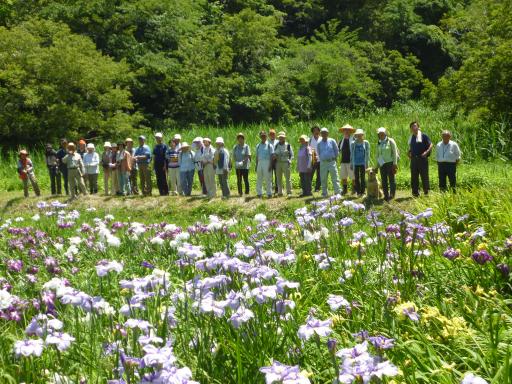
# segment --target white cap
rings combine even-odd
[[[201,137],[197,137],[192,141],[195,142],[203,142],[203,138]]]
[[[158,138],[162,138],[163,136],[164,135],[160,132],[159,132],[155,134],[155,137]]]
[[[328,133],[329,132],[328,128],[324,127],[322,127],[320,131],[321,133],[326,132]]]
[[[386,128],[382,127],[381,127],[377,129],[377,133],[379,134],[381,133],[385,133],[386,135]]]
[[[93,143],[88,143],[86,147],[88,149],[95,149],[95,147]]]
[[[215,143],[218,144],[224,144],[224,141],[222,137],[217,137]]]
[[[175,134],[174,136],[174,140],[181,140],[182,138],[180,134]]]

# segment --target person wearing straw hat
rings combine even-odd
[[[179,151],[177,148],[177,144],[175,140],[171,139],[169,143],[168,149],[166,153],[166,158],[168,169],[168,179],[169,191],[171,195],[176,196],[181,194],[180,172],[179,161]]]
[[[420,130],[419,122],[415,121],[410,124],[411,136],[409,140],[409,150],[408,154],[411,162],[410,164],[411,176],[411,183],[412,195],[415,197],[419,197],[419,179],[421,178],[424,195],[428,195],[430,187],[429,176],[429,165],[428,158],[432,152],[433,145],[429,137]]]
[[[275,164],[276,172],[277,186],[277,190],[278,196],[283,196],[283,175],[286,183],[286,192],[288,197],[292,196],[291,195],[291,163],[294,157],[293,149],[290,144],[286,140],[286,136],[285,132],[281,131],[278,135],[278,142],[274,146],[274,152],[276,160]]]
[[[309,139],[307,135],[300,135],[299,142],[300,146],[298,150],[297,157],[297,170],[299,174],[302,193],[300,197],[312,196],[311,189],[312,191],[312,184],[311,177],[312,179],[313,161],[313,151],[309,143]]]
[[[204,151],[203,137],[195,137],[192,143],[192,149],[195,153],[195,164],[202,193],[203,196],[207,196],[207,192],[204,180],[204,173],[202,161],[202,158]]]
[[[139,145],[135,151],[135,159],[137,163],[139,169],[140,185],[140,189],[143,195],[147,196],[152,194],[152,189],[151,170],[149,165],[151,161],[151,151],[149,146],[145,144],[146,140],[145,136],[142,135],[138,137]]]
[[[99,165],[100,161],[98,153],[95,152],[95,147],[93,143],[88,143],[86,147],[87,153],[83,157],[85,172],[84,177],[89,181],[85,184],[89,186],[89,194],[96,194],[98,191],[98,185]]]
[[[112,172],[110,167],[112,156],[111,143],[108,141],[106,141],[103,146],[104,150],[101,157],[101,162],[103,170],[104,192],[106,196],[110,195],[110,190],[109,181],[111,180],[111,176]]]
[[[351,168],[354,172],[355,176],[355,186],[356,192],[358,196],[362,196],[365,192],[366,186],[366,170],[368,167],[370,155],[370,145],[368,141],[364,139],[364,131],[361,129],[357,129],[354,134],[355,139],[351,146]]]
[[[250,190],[249,181],[249,171],[250,167],[251,155],[250,147],[245,142],[245,135],[241,132],[237,134],[237,144],[233,148],[233,157],[235,165],[236,174],[237,180],[237,187],[239,196],[243,196],[242,181],[243,181],[245,188],[245,194],[248,195]]]
[[[320,134],[320,128],[318,125],[314,125],[311,129],[312,136],[309,140],[309,144],[311,148],[313,156],[313,160],[312,177],[311,182],[316,172],[315,192],[319,192],[321,187],[320,166],[320,161],[318,157],[318,144],[321,139]]]
[[[45,160],[49,174],[51,185],[51,191],[52,195],[61,194],[61,177],[59,173],[58,161],[57,152],[53,149],[52,144],[48,143],[45,149]]]
[[[207,197],[212,198],[216,197],[216,180],[215,178],[216,174],[214,166],[215,153],[215,149],[211,145],[211,138],[203,138],[204,149],[203,154],[201,159],[203,167],[205,184],[207,192]]]
[[[67,144],[68,154],[63,158],[63,162],[67,168],[69,185],[70,193],[70,198],[74,200],[77,196],[77,190],[84,195],[87,194],[85,185],[83,180],[84,170],[84,164],[81,156],[76,152],[76,148],[75,144],[71,142]]]
[[[262,195],[263,184],[265,181],[267,197],[272,198],[272,167],[274,159],[274,146],[267,141],[267,133],[261,130],[260,135],[261,142],[256,145],[256,168],[257,176],[256,189],[257,195],[260,199]]]
[[[381,177],[381,181],[385,201],[395,198],[396,186],[395,176],[398,168],[398,149],[394,140],[390,138],[385,127],[380,127],[377,131],[378,136],[377,159],[378,166]]]
[[[157,143],[153,149],[153,162],[155,174],[160,196],[164,196],[169,195],[169,191],[167,181],[167,167],[166,160],[165,156],[168,149],[167,145],[163,141],[163,134],[159,132],[155,134],[155,139]]]
[[[133,140],[134,139],[128,138],[125,141],[126,152],[127,150],[130,154],[131,164],[131,169],[129,177],[130,188],[131,190],[131,194],[135,195],[139,194],[137,182],[138,167],[135,158],[135,150]]]
[[[58,151],[57,152],[57,156],[59,167],[59,175],[62,175],[64,187],[66,195],[69,195],[69,187],[67,170],[67,166],[63,163],[63,159],[67,154],[67,146],[68,142],[66,138],[62,138],[60,141],[60,147]]]
[[[184,196],[190,196],[192,191],[194,175],[195,171],[195,159],[194,161],[195,153],[191,149],[190,145],[186,142],[181,143],[181,149],[179,155],[180,181],[182,185],[182,192]]]
[[[342,195],[346,195],[348,192],[348,179],[352,180],[351,181],[352,187],[352,191],[355,192],[355,178],[354,173],[350,166],[351,164],[351,147],[354,140],[353,136],[355,129],[350,124],[346,124],[338,130],[343,134],[343,135],[338,144],[339,149],[341,156],[340,172],[340,176],[342,180]]]
[[[325,127],[323,127],[320,132],[322,138],[318,144],[318,156],[320,160],[320,168],[322,192],[323,197],[328,197],[328,176],[330,175],[335,195],[340,194],[340,189],[337,165],[337,158],[339,154],[339,149],[335,140],[329,137],[329,130]]]
[[[24,196],[25,198],[29,197],[28,185],[29,180],[36,196],[40,196],[40,190],[35,176],[33,164],[26,150],[24,149],[19,151],[19,159],[17,163],[17,169],[19,177],[23,183]]]
[[[228,181],[229,177],[230,165],[230,158],[229,151],[226,151],[224,141],[222,137],[216,137],[216,146],[217,146],[214,157],[214,163],[215,169],[219,183],[222,193],[222,198],[226,199],[230,197],[230,191]]]
[[[450,131],[444,130],[442,133],[442,140],[436,146],[436,159],[438,166],[439,187],[442,192],[447,192],[447,178],[448,178],[452,191],[456,192],[456,170],[457,166],[460,162],[461,156],[461,152],[458,144],[451,140],[452,135]]]

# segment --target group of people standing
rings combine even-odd
[[[223,198],[230,197],[229,178],[231,168],[235,169],[239,197],[250,193],[249,176],[253,156],[243,133],[238,133],[232,151],[227,151],[223,137],[217,137],[214,144],[209,138],[196,137],[190,145],[177,134],[165,145],[162,133],[155,133],[156,143],[152,150],[146,143],[146,136],[140,135],[136,146],[131,138],[116,143],[104,142],[102,155],[97,153],[94,144],[80,140],[77,146],[63,138],[57,151],[47,143],[45,155],[53,195],[61,194],[63,184],[66,195],[76,198],[80,194],[97,194],[99,171],[103,170],[104,194],[109,195],[152,195],[152,173],[154,172],[159,195],[191,195],[196,171],[203,197],[214,198],[217,194],[217,181]],[[350,179],[352,193],[363,196],[366,188],[366,176],[371,156],[369,140],[365,140],[365,132],[347,124],[339,129],[342,138],[337,142],[329,136],[329,129],[316,126],[311,127],[311,136],[303,135],[299,136],[296,165],[300,178],[301,196],[312,196],[313,190],[321,193],[323,197],[328,196],[328,181],[330,177],[335,194],[348,194]],[[256,193],[258,197],[292,195],[291,172],[295,154],[285,132],[271,131],[260,131],[260,142],[255,146]],[[412,194],[419,197],[419,182],[421,177],[423,191],[426,195],[430,189],[428,159],[434,147],[429,137],[420,131],[418,121],[410,124],[409,151]],[[386,129],[381,127],[376,132],[378,137],[376,161],[381,177],[384,198],[388,201],[396,196],[396,176],[400,155],[396,142],[390,137]],[[456,167],[461,157],[459,146],[453,142],[449,131],[443,131],[441,140],[436,147],[436,158],[438,165],[440,190],[447,191],[447,177],[452,189],[456,188]],[[40,194],[32,163],[25,149],[19,152],[18,171],[24,187],[24,195],[28,196],[29,181],[36,195]]]

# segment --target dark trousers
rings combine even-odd
[[[447,178],[448,178],[452,191],[455,192],[456,188],[456,163],[442,162],[438,162],[439,187],[442,192],[447,191]]]
[[[274,192],[276,195],[278,192],[277,179],[276,166],[276,162],[274,161],[272,161],[272,175],[273,180]]]
[[[202,188],[202,193],[203,195],[207,195],[207,191],[205,183],[204,174],[204,173],[203,169],[199,170],[198,171],[198,177],[200,182],[201,190]]]
[[[379,170],[381,175],[381,179],[384,196],[385,199],[394,198],[396,191],[396,186],[395,175],[393,172],[393,162],[389,162],[382,165]]]
[[[137,178],[138,170],[137,170],[134,165],[131,171],[129,179],[130,181],[131,190],[132,194],[137,195],[139,194],[137,183]]]
[[[302,195],[305,196],[311,196],[312,194],[312,179],[313,173],[311,172],[301,172],[300,174],[299,172],[300,179],[300,183],[302,191]]]
[[[169,191],[167,182],[166,173],[163,167],[163,165],[159,165],[154,167],[157,183],[158,188],[161,196],[165,195],[169,195]]]
[[[53,195],[57,194],[61,194],[61,177],[58,166],[48,166],[49,175],[51,184],[51,194]]]
[[[429,176],[428,157],[414,156],[411,159],[410,169],[411,171],[411,184],[412,192],[413,196],[419,196],[419,179],[421,176],[421,180],[424,194],[426,195],[430,189]]]
[[[354,167],[355,181],[355,185],[356,193],[360,194],[364,194],[366,186],[366,182],[365,175],[366,169],[365,165],[355,165]]]
[[[321,185],[320,168],[320,162],[315,162],[312,167],[311,182],[312,183],[315,173],[316,175],[315,188],[315,192],[321,191],[320,190]]]
[[[245,194],[249,194],[249,179],[248,174],[249,176],[249,170],[247,169],[236,169],[237,185],[239,195],[242,195],[242,181],[243,181],[245,188]]]
[[[68,173],[67,166],[65,165],[63,166],[59,166],[60,174],[62,175],[65,191],[66,195],[69,195],[69,188],[68,177]]]

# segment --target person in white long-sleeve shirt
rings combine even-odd
[[[89,186],[89,190],[90,194],[96,194],[98,191],[98,180],[100,159],[98,154],[95,150],[94,144],[88,143],[86,148],[87,152],[84,154],[83,159],[85,171],[85,178],[88,180],[87,185]]]
[[[438,166],[439,186],[441,191],[445,192],[447,189],[447,177],[450,183],[450,187],[455,193],[456,187],[456,170],[461,158],[461,152],[457,143],[451,140],[452,135],[450,131],[446,130],[442,132],[442,140],[436,146],[436,159]]]

